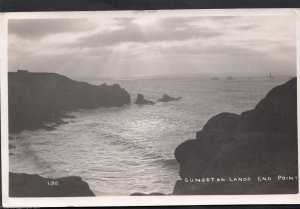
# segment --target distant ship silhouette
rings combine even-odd
[[[272,73],[270,71],[269,77],[270,79],[274,78],[272,75]]]
[[[225,78],[228,80],[232,80],[234,78],[231,76]]]

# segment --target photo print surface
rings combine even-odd
[[[127,17],[115,15],[97,18],[9,19],[8,24],[8,92],[9,114],[9,197],[67,197],[90,196],[195,195],[258,194],[298,194],[297,92],[296,69],[296,18],[291,16],[178,16],[163,16],[153,13],[133,12]]]

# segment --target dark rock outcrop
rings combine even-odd
[[[12,197],[68,197],[91,196],[95,196],[93,192],[90,189],[88,184],[79,177],[75,176],[59,178],[55,179],[48,178],[44,178],[36,174],[32,175],[21,173],[13,173],[9,172],[9,196]]]
[[[79,109],[87,109],[103,107],[121,106],[125,104],[130,104],[131,100],[130,96],[126,90],[122,88],[117,84],[112,85],[112,86],[104,84],[98,86],[89,84],[84,82],[78,82],[61,75],[54,73],[8,72],[9,122],[9,132],[19,132],[26,129],[42,128],[44,123],[51,123],[56,121],[60,118],[64,116],[63,111],[73,111]]]
[[[223,112],[217,115],[208,120],[208,121],[204,126],[202,131],[198,131],[196,134],[196,138],[198,139],[209,138],[218,138],[218,136],[222,136],[223,137],[234,133],[240,120],[240,116],[236,114]]]
[[[179,100],[183,97],[179,97],[175,98],[168,95],[164,94],[162,98],[157,100],[158,102],[162,102],[177,101]]]
[[[276,87],[269,92],[264,99],[259,102],[255,109],[245,112],[240,115],[229,113],[222,113],[212,118],[206,123],[201,131],[197,132],[196,139],[192,139],[184,142],[177,147],[175,151],[175,156],[180,165],[180,175],[182,179],[177,182],[174,189],[174,194],[271,194],[298,193],[298,168],[297,135],[297,84],[296,77],[284,84]],[[190,182],[195,179],[208,178],[206,177],[225,178],[226,182]],[[278,175],[283,176],[291,176],[290,180],[278,180]],[[262,176],[271,178],[271,180],[262,182],[257,179]],[[234,177],[241,178],[241,181],[231,182]]]
[[[143,94],[139,94],[138,93],[137,98],[135,102],[135,104],[141,104],[143,105],[148,104],[152,105],[156,104],[152,101],[146,100],[144,99],[144,95]]]
[[[260,101],[257,106],[253,110],[247,111],[241,114],[241,121],[238,128],[237,132],[267,132],[265,131],[274,132],[281,132],[288,133],[293,132],[293,133],[297,132],[297,82],[295,77],[288,82],[282,85],[278,86],[274,88],[267,94],[265,98]]]

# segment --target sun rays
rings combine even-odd
[[[130,25],[126,27],[135,27],[135,34],[134,35],[139,37],[142,40],[138,42],[130,41],[132,42],[117,42],[114,47],[110,47],[111,52],[105,55],[105,60],[101,68],[104,74],[108,74],[115,78],[129,77],[134,76],[149,76],[157,74],[157,70],[162,74],[166,74],[170,73],[170,69],[168,63],[166,62],[165,55],[160,48],[158,44],[150,41],[148,35],[150,33],[152,33],[159,28],[159,18],[152,18],[147,15],[145,16],[143,15],[139,17],[132,20]]]
[[[244,65],[251,62],[252,68],[260,72],[270,67],[274,73],[294,75],[296,67],[295,62],[296,53],[295,42],[295,19],[288,17],[257,17],[253,18],[247,17],[203,17],[199,16],[185,17],[173,15],[169,16],[159,15],[159,12],[133,12],[127,16],[110,15],[103,18],[92,18],[67,20],[63,19],[31,21],[27,20],[14,20],[9,23],[9,67],[11,72],[21,68],[27,68],[34,72],[39,71],[45,72],[54,71],[64,74],[73,78],[84,78],[88,75],[93,75],[93,79],[114,78],[176,74],[204,74],[208,68],[213,73],[234,73],[241,74],[246,73],[250,74],[254,72]]]

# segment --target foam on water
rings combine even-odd
[[[88,182],[92,190],[98,195],[128,195],[135,192],[149,193],[154,192],[161,192],[167,194],[172,192],[175,182],[179,177],[178,172],[179,166],[174,157],[174,150],[182,142],[188,139],[195,138],[196,131],[200,130],[209,118],[221,112],[228,112],[239,113],[254,108],[258,101],[263,98],[268,91],[274,87],[287,81],[289,78],[280,78],[270,79],[264,78],[252,79],[218,80],[214,81],[194,78],[176,78],[172,79],[159,79],[125,80],[119,81],[120,85],[130,92],[134,101],[138,93],[143,93],[146,99],[157,101],[164,93],[175,97],[182,96],[183,100],[166,103],[157,103],[153,105],[132,105],[119,108],[101,108],[90,110],[81,110],[72,113],[76,118],[64,119],[69,123],[58,126],[56,130],[50,131],[46,130],[24,131],[14,137],[18,138],[9,142],[17,147],[11,150],[10,163],[10,171],[15,172],[34,173],[49,177],[59,177],[73,175],[81,176],[84,180]]]

